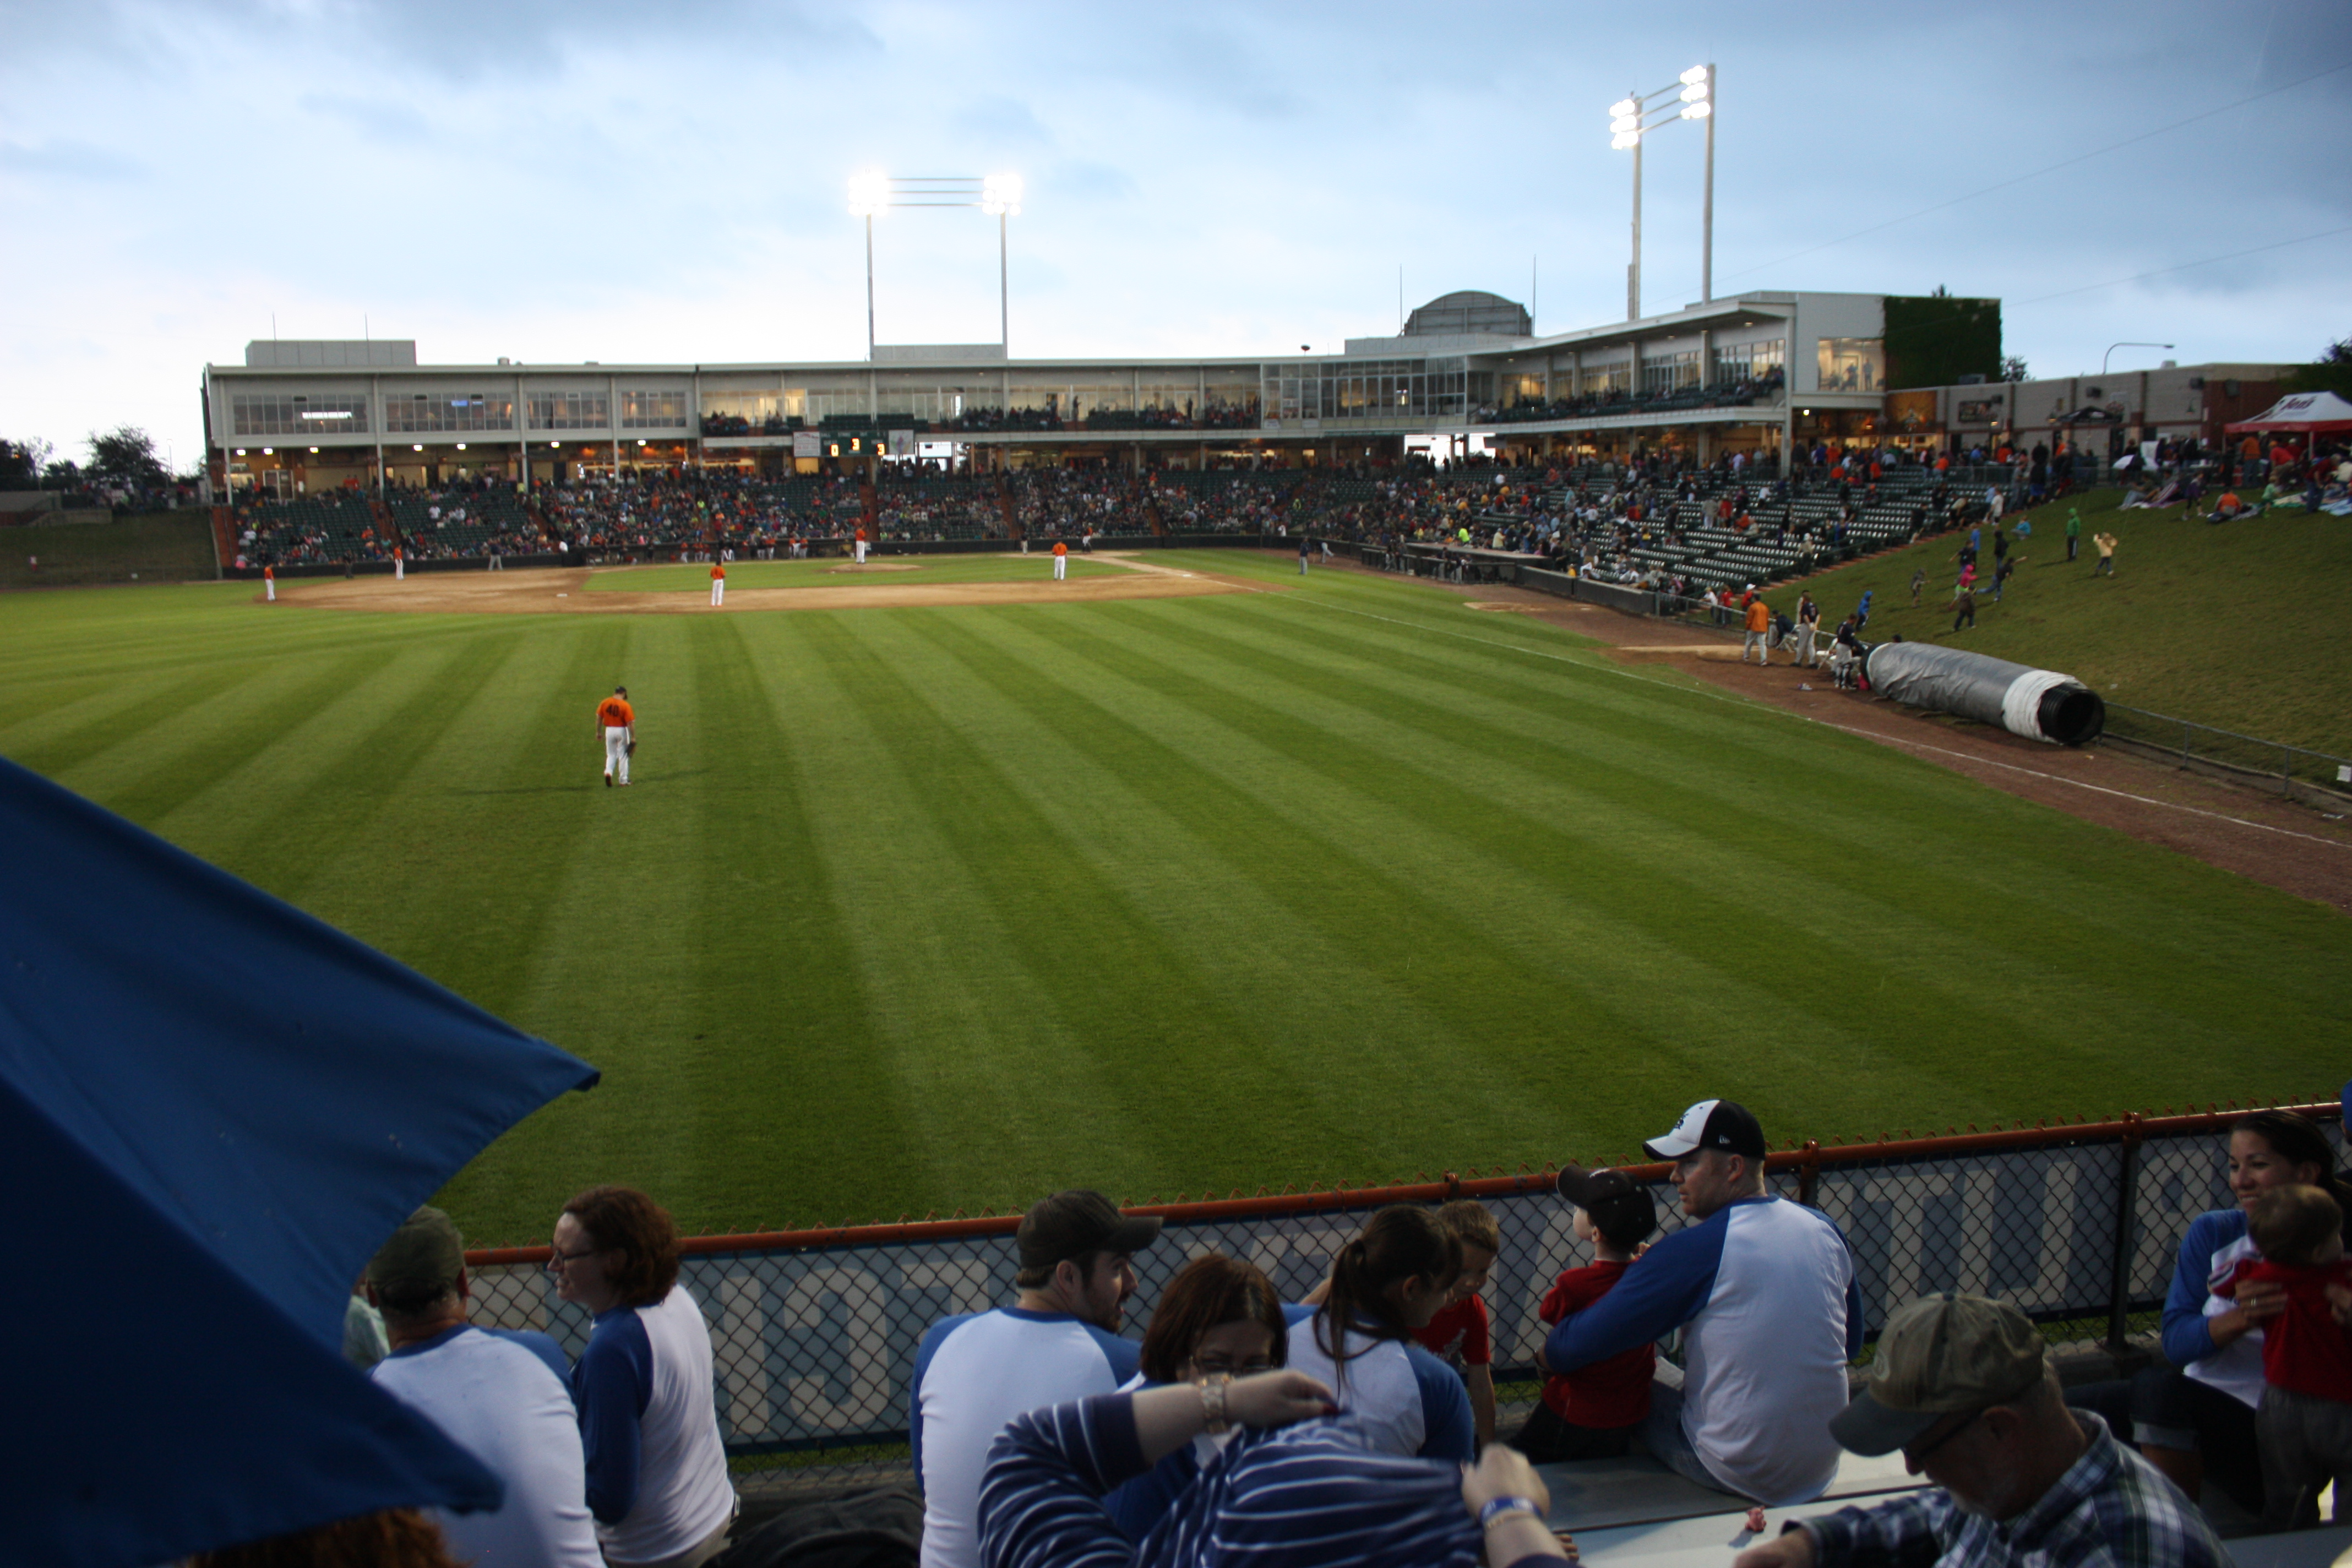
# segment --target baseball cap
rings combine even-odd
[[[1768,1150],[1759,1122],[1744,1106],[1727,1100],[1707,1100],[1692,1104],[1666,1134],[1643,1143],[1644,1152],[1655,1159],[1676,1160],[1696,1149],[1714,1149],[1758,1159],[1764,1158]]]
[[[369,1261],[364,1274],[368,1283],[380,1287],[407,1285],[444,1285],[455,1280],[464,1268],[463,1237],[446,1213],[425,1205],[415,1210]]]
[[[1023,1218],[1015,1238],[1022,1268],[1043,1268],[1096,1251],[1132,1253],[1149,1245],[1159,1235],[1163,1221],[1153,1215],[1126,1216],[1104,1195],[1097,1191],[1079,1189],[1057,1193],[1036,1203]]]
[[[1880,1456],[1907,1446],[1948,1415],[2009,1403],[2029,1393],[2042,1378],[2046,1347],[2032,1323],[2014,1304],[1948,1291],[1908,1303],[1891,1317],[1880,1339],[1865,1388],[1829,1425],[1839,1445],[1861,1456]]]
[[[1560,1169],[1556,1186],[1561,1196],[1590,1215],[1596,1228],[1612,1243],[1628,1246],[1646,1237],[1657,1227],[1655,1200],[1647,1187],[1634,1182],[1622,1171],[1605,1168],[1589,1171],[1571,1165]]]

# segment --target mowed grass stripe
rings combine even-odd
[[[793,617],[787,627],[804,706],[806,788],[825,815],[817,845],[840,914],[845,946],[816,961],[854,964],[877,1046],[874,1068],[892,1100],[908,1108],[898,1131],[908,1172],[866,1171],[860,1177],[889,1203],[901,1192],[961,1193],[976,1148],[1025,1189],[1074,1159],[1066,1129],[1082,1125],[1110,1098],[1098,1057],[1059,1020],[1057,976],[1084,957],[1056,918],[1062,889],[1052,837],[930,719],[890,659],[860,635],[872,612]]]
[[[1205,1037],[1210,1058],[1181,1065],[1216,1078],[1216,1097],[1145,1097],[1134,1108],[1180,1171],[1198,1151],[1217,1150],[1219,1174],[1249,1159],[1297,1170],[1301,1161],[1329,1157],[1303,1129],[1340,1124],[1389,1083],[1407,1090],[1426,1068],[1426,1043],[1444,1037],[1451,1022],[1389,983],[1342,931],[1364,908],[1326,879],[1280,876],[1297,851],[1284,824],[1105,705],[1105,692],[1087,690],[1052,645],[1029,635],[1034,617],[960,615],[908,621],[942,657],[926,668],[954,670],[938,688],[938,710],[978,744],[1023,760],[1010,781],[1116,893],[1124,917],[1176,960],[1192,994],[1168,989],[1164,976],[1147,971],[1118,972],[1114,983],[1140,1012],[1186,1014],[1188,1032]],[[1295,1114],[1248,1128],[1218,1125],[1229,1100],[1291,1107]],[[1362,1167],[1351,1162],[1318,1174],[1341,1178]],[[1329,1005],[1331,991],[1355,999],[1349,1008]],[[1328,1071],[1341,1054],[1351,1063],[1346,1075]],[[1088,963],[1111,957],[1087,943]],[[1193,1168],[1196,1178],[1212,1174],[1206,1159]]]

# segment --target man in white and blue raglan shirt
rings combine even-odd
[[[470,1285],[464,1263],[462,1237],[446,1214],[430,1206],[417,1209],[368,1264],[366,1294],[383,1313],[390,1351],[368,1373],[378,1385],[422,1414],[503,1481],[506,1498],[497,1510],[459,1515],[433,1510],[455,1558],[486,1568],[603,1568],[604,1562],[585,1498],[583,1449],[568,1384],[569,1367],[560,1348],[544,1333],[476,1328],[467,1322]]]
[[[1011,1421],[1035,1409],[1116,1391],[1139,1370],[1140,1346],[1118,1336],[1125,1300],[1137,1289],[1131,1257],[1157,1237],[1162,1223],[1155,1216],[1126,1216],[1100,1193],[1074,1189],[1041,1200],[1024,1218],[1017,1233],[1016,1305],[945,1319],[927,1331],[919,1348],[909,1393],[912,1459],[925,1499],[921,1568],[980,1568],[978,1493],[990,1446]]]
[[[1735,1101],[1708,1100],[1691,1106],[1670,1132],[1643,1145],[1653,1158],[1674,1162],[1674,1180],[1690,1224],[1652,1244],[1608,1294],[1558,1323],[1546,1342],[1545,1358],[1552,1373],[1565,1373],[1682,1330],[1684,1363],[1679,1389],[1658,1381],[1639,1437],[1651,1454],[1690,1480],[1773,1506],[1820,1497],[1835,1476],[1840,1451],[1828,1425],[1847,1405],[1846,1364],[1862,1348],[1862,1311],[1853,1259],[1839,1228],[1819,1211],[1765,1193],[1765,1139],[1756,1118]]]

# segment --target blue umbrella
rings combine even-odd
[[[495,1137],[557,1093],[595,1083],[595,1068],[510,1026],[361,943],[10,763],[0,763],[0,1129],[23,1238],[0,1309],[12,1406],[29,1460],[0,1467],[0,1516],[50,1544],[30,1559],[64,1563],[145,1563],[392,1505],[495,1506],[496,1480],[336,1357],[348,1288],[383,1237]]]

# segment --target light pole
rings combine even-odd
[[[1641,224],[1643,143],[1647,134],[1677,119],[1706,121],[1706,135],[1702,247],[1702,300],[1711,300],[1712,203],[1714,171],[1714,98],[1717,68],[1708,64],[1685,69],[1675,83],[1648,93],[1630,94],[1611,107],[1612,148],[1633,153],[1632,228],[1632,257],[1628,270],[1628,321],[1641,318]]]
[[[2101,375],[2103,379],[2107,375],[2108,364],[2115,348],[2127,346],[2145,346],[2171,350],[2175,348],[2176,344],[2148,342],[2126,341],[2111,344],[2103,357]]]
[[[1004,174],[978,177],[893,177],[871,170],[853,175],[848,184],[850,214],[863,217],[866,228],[869,362],[873,359],[876,344],[873,259],[873,219],[881,213],[893,208],[929,207],[976,207],[1000,219],[1000,272],[1001,342],[1009,355],[1009,276],[1006,219],[1020,213],[1024,185],[1020,175]]]

